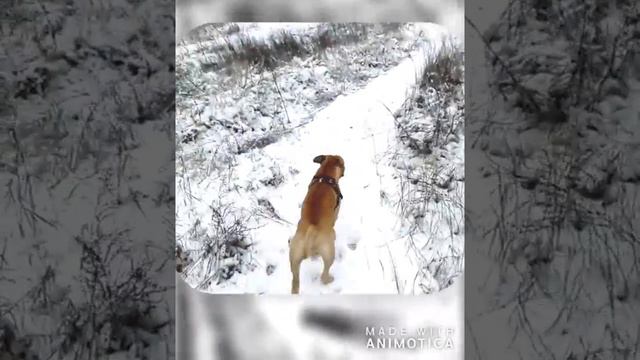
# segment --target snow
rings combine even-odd
[[[176,58],[179,59],[183,56],[187,56],[191,53],[208,49],[212,49],[217,45],[222,45],[228,42],[235,48],[239,48],[241,46],[239,42],[240,38],[250,39],[254,42],[259,43],[267,42],[273,35],[277,36],[279,31],[286,28],[292,35],[303,36],[308,35],[318,27],[319,23],[275,23],[265,22],[263,23],[236,23],[239,28],[239,32],[232,35],[222,41],[220,37],[210,40],[200,41],[196,43],[184,43],[176,49]],[[205,52],[203,56],[208,56]]]
[[[508,65],[511,72],[525,86],[538,92],[536,99],[544,110],[553,106],[553,94],[566,94],[572,100],[562,99],[559,106],[567,115],[564,121],[555,122],[551,112],[536,113],[511,100],[503,101],[502,93],[519,96],[516,92],[499,86],[508,77],[501,65],[490,61],[475,68],[471,99],[479,99],[467,129],[479,146],[468,152],[467,173],[473,174],[474,187],[487,191],[470,192],[468,210],[474,226],[468,227],[467,259],[473,259],[473,271],[466,275],[473,301],[467,301],[468,336],[472,336],[474,348],[466,351],[480,358],[586,358],[596,355],[604,358],[637,357],[638,317],[638,286],[637,245],[626,236],[638,233],[638,159],[638,75],[633,69],[638,60],[630,58],[618,77],[603,82],[602,93],[596,93],[605,69],[599,59],[610,59],[612,43],[605,34],[590,36],[583,55],[577,57],[575,38],[585,13],[564,13],[560,23],[555,8],[548,11],[552,19],[545,23],[536,22],[529,3],[514,3],[496,22],[490,37],[491,46]],[[603,17],[603,22],[616,26],[621,7],[634,8],[633,2],[621,2],[588,14],[591,20]],[[573,66],[585,58],[595,60],[588,63],[580,81],[565,81]],[[623,48],[637,48],[638,40],[629,29],[615,35],[627,40]],[[516,23],[510,14],[526,14],[527,21]],[[550,38],[544,46],[527,46]],[[576,2],[563,1],[569,11]],[[581,89],[575,85],[584,81],[586,85]]]
[[[394,231],[397,220],[390,209],[380,206],[379,194],[383,191],[392,193],[398,190],[388,188],[393,182],[389,175],[377,173],[377,167],[370,164],[381,164],[395,132],[389,113],[385,111],[384,105],[394,112],[399,109],[409,88],[424,65],[408,59],[390,72],[375,80],[360,92],[346,97],[341,97],[315,116],[314,121],[301,130],[273,145],[265,148],[264,155],[282,167],[298,167],[302,175],[294,182],[264,195],[280,212],[284,218],[294,222],[299,210],[299,203],[290,199],[303,199],[308,185],[308,174],[313,174],[316,166],[310,160],[318,154],[340,154],[345,160],[348,173],[353,175],[342,179],[341,188],[346,197],[341,206],[336,232],[340,235],[340,246],[337,250],[338,258],[345,257],[333,267],[333,274],[337,280],[327,288],[319,284],[312,274],[318,274],[321,267],[320,260],[303,262],[301,273],[301,286],[309,293],[325,291],[344,292],[382,293],[395,291],[394,275],[405,279],[402,258],[402,246],[394,251],[388,248],[401,243]],[[292,227],[275,223],[266,225],[257,231],[255,237],[259,239],[258,252],[265,254],[270,264],[288,264],[287,235],[292,233]],[[251,272],[255,279],[231,279],[247,285],[239,287],[245,292],[266,293],[286,293],[290,291],[289,272],[287,266],[281,266],[270,276],[263,272]],[[250,177],[253,169],[252,158],[238,160],[237,176],[244,178]],[[347,249],[347,244],[360,244],[353,252]],[[382,97],[386,93],[397,96]],[[400,274],[392,272],[394,267]],[[383,264],[375,263],[376,258]]]
[[[79,1],[68,1],[62,5],[42,0],[39,4],[11,3],[2,9],[16,21],[2,22],[2,61],[3,100],[0,123],[0,183],[3,189],[0,223],[2,237],[1,286],[2,329],[0,336],[2,358],[51,358],[68,359],[90,356],[108,358],[165,358],[173,353],[170,324],[173,309],[171,252],[173,201],[170,187],[174,154],[172,147],[172,113],[158,107],[172,106],[166,99],[173,96],[174,75],[165,61],[173,56],[173,44],[164,37],[171,23],[166,15],[173,12],[173,4],[163,3],[112,1],[107,6]],[[149,74],[132,73],[128,61],[133,66],[148,64],[155,71]],[[148,118],[137,119],[139,109],[149,110]],[[129,321],[139,315],[143,321]],[[135,20],[144,17],[144,24]]]
[[[330,285],[322,285],[319,279],[321,259],[306,259],[301,266],[301,294],[406,294],[423,292],[415,280],[422,271],[424,258],[450,252],[450,246],[462,250],[464,231],[452,235],[451,225],[442,214],[432,213],[432,234],[407,237],[407,220],[399,216],[396,205],[401,192],[397,169],[393,165],[403,148],[397,137],[393,114],[400,111],[422,75],[426,64],[438,50],[447,33],[443,28],[432,24],[417,24],[404,28],[415,37],[424,39],[417,48],[398,64],[369,81],[365,86],[341,94],[323,108],[314,108],[312,103],[303,103],[296,101],[299,94],[310,93],[329,84],[321,81],[309,84],[308,79],[326,74],[326,70],[316,68],[310,71],[303,67],[295,71],[299,80],[292,89],[285,80],[278,81],[289,114],[285,121],[292,122],[290,131],[283,131],[276,141],[261,148],[250,148],[245,152],[233,155],[221,150],[220,144],[231,137],[221,132],[201,131],[195,141],[181,144],[179,149],[176,188],[176,235],[186,249],[197,249],[201,244],[190,235],[196,221],[202,222],[206,233],[212,204],[235,207],[239,213],[247,214],[270,207],[273,216],[243,216],[250,230],[251,250],[248,262],[245,255],[232,261],[246,268],[224,281],[205,285],[200,289],[212,293],[289,294],[291,276],[288,263],[288,240],[293,234],[300,215],[300,207],[310,180],[318,166],[311,161],[318,154],[339,154],[345,159],[346,171],[339,185],[344,196],[336,225],[336,260],[331,270],[335,280]],[[462,142],[449,144],[443,160],[462,168],[464,147]],[[207,119],[210,110],[217,119],[230,119],[241,110],[232,107],[221,110],[205,107],[201,117]],[[212,273],[202,270],[186,279],[197,286]],[[218,156],[228,159],[231,169],[222,171],[214,159]],[[177,131],[190,126],[188,121],[179,120],[189,112],[178,115]],[[429,246],[430,251],[410,251],[411,243],[418,248]],[[308,60],[295,60],[293,64],[304,65]],[[265,71],[261,76],[271,79],[271,74]],[[240,135],[238,142],[246,141],[246,136]],[[343,86],[349,87],[349,80],[345,78]],[[203,155],[197,164],[193,158]],[[246,121],[263,121],[250,118]]]

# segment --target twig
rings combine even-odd
[[[534,107],[537,112],[541,111],[540,107],[530,93],[530,90],[526,89],[515,76],[507,65],[497,53],[493,49],[488,41],[484,37],[481,32],[473,22],[465,15],[465,19],[469,24],[477,33],[479,37],[494,57],[501,65],[507,74],[511,79],[514,85],[516,90],[527,98]]]
[[[388,252],[390,260],[391,260],[394,279],[396,287],[398,294],[401,294],[401,290],[400,286],[397,272],[395,262],[388,243],[386,243],[386,248]]]
[[[291,122],[288,113],[285,101],[284,100],[283,96],[277,83],[277,79],[275,73],[275,71],[271,72],[276,89],[279,95],[287,118],[287,122],[290,124]],[[278,118],[279,119],[283,129],[287,128],[286,127],[282,121]]]

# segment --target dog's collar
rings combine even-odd
[[[337,203],[335,209],[339,206],[343,196],[339,188],[338,182],[333,178],[329,176],[314,176],[312,179],[310,186],[314,184],[315,183],[325,183],[329,184],[333,188],[336,193],[337,197]]]

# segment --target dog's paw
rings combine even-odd
[[[334,277],[330,274],[327,274],[325,277],[324,273],[321,277],[321,280],[324,285],[326,285],[334,281]]]

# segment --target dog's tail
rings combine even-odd
[[[317,240],[318,232],[314,225],[310,225],[307,229],[305,235],[306,240],[305,245],[305,258],[316,256],[318,254],[317,243],[316,238]]]

